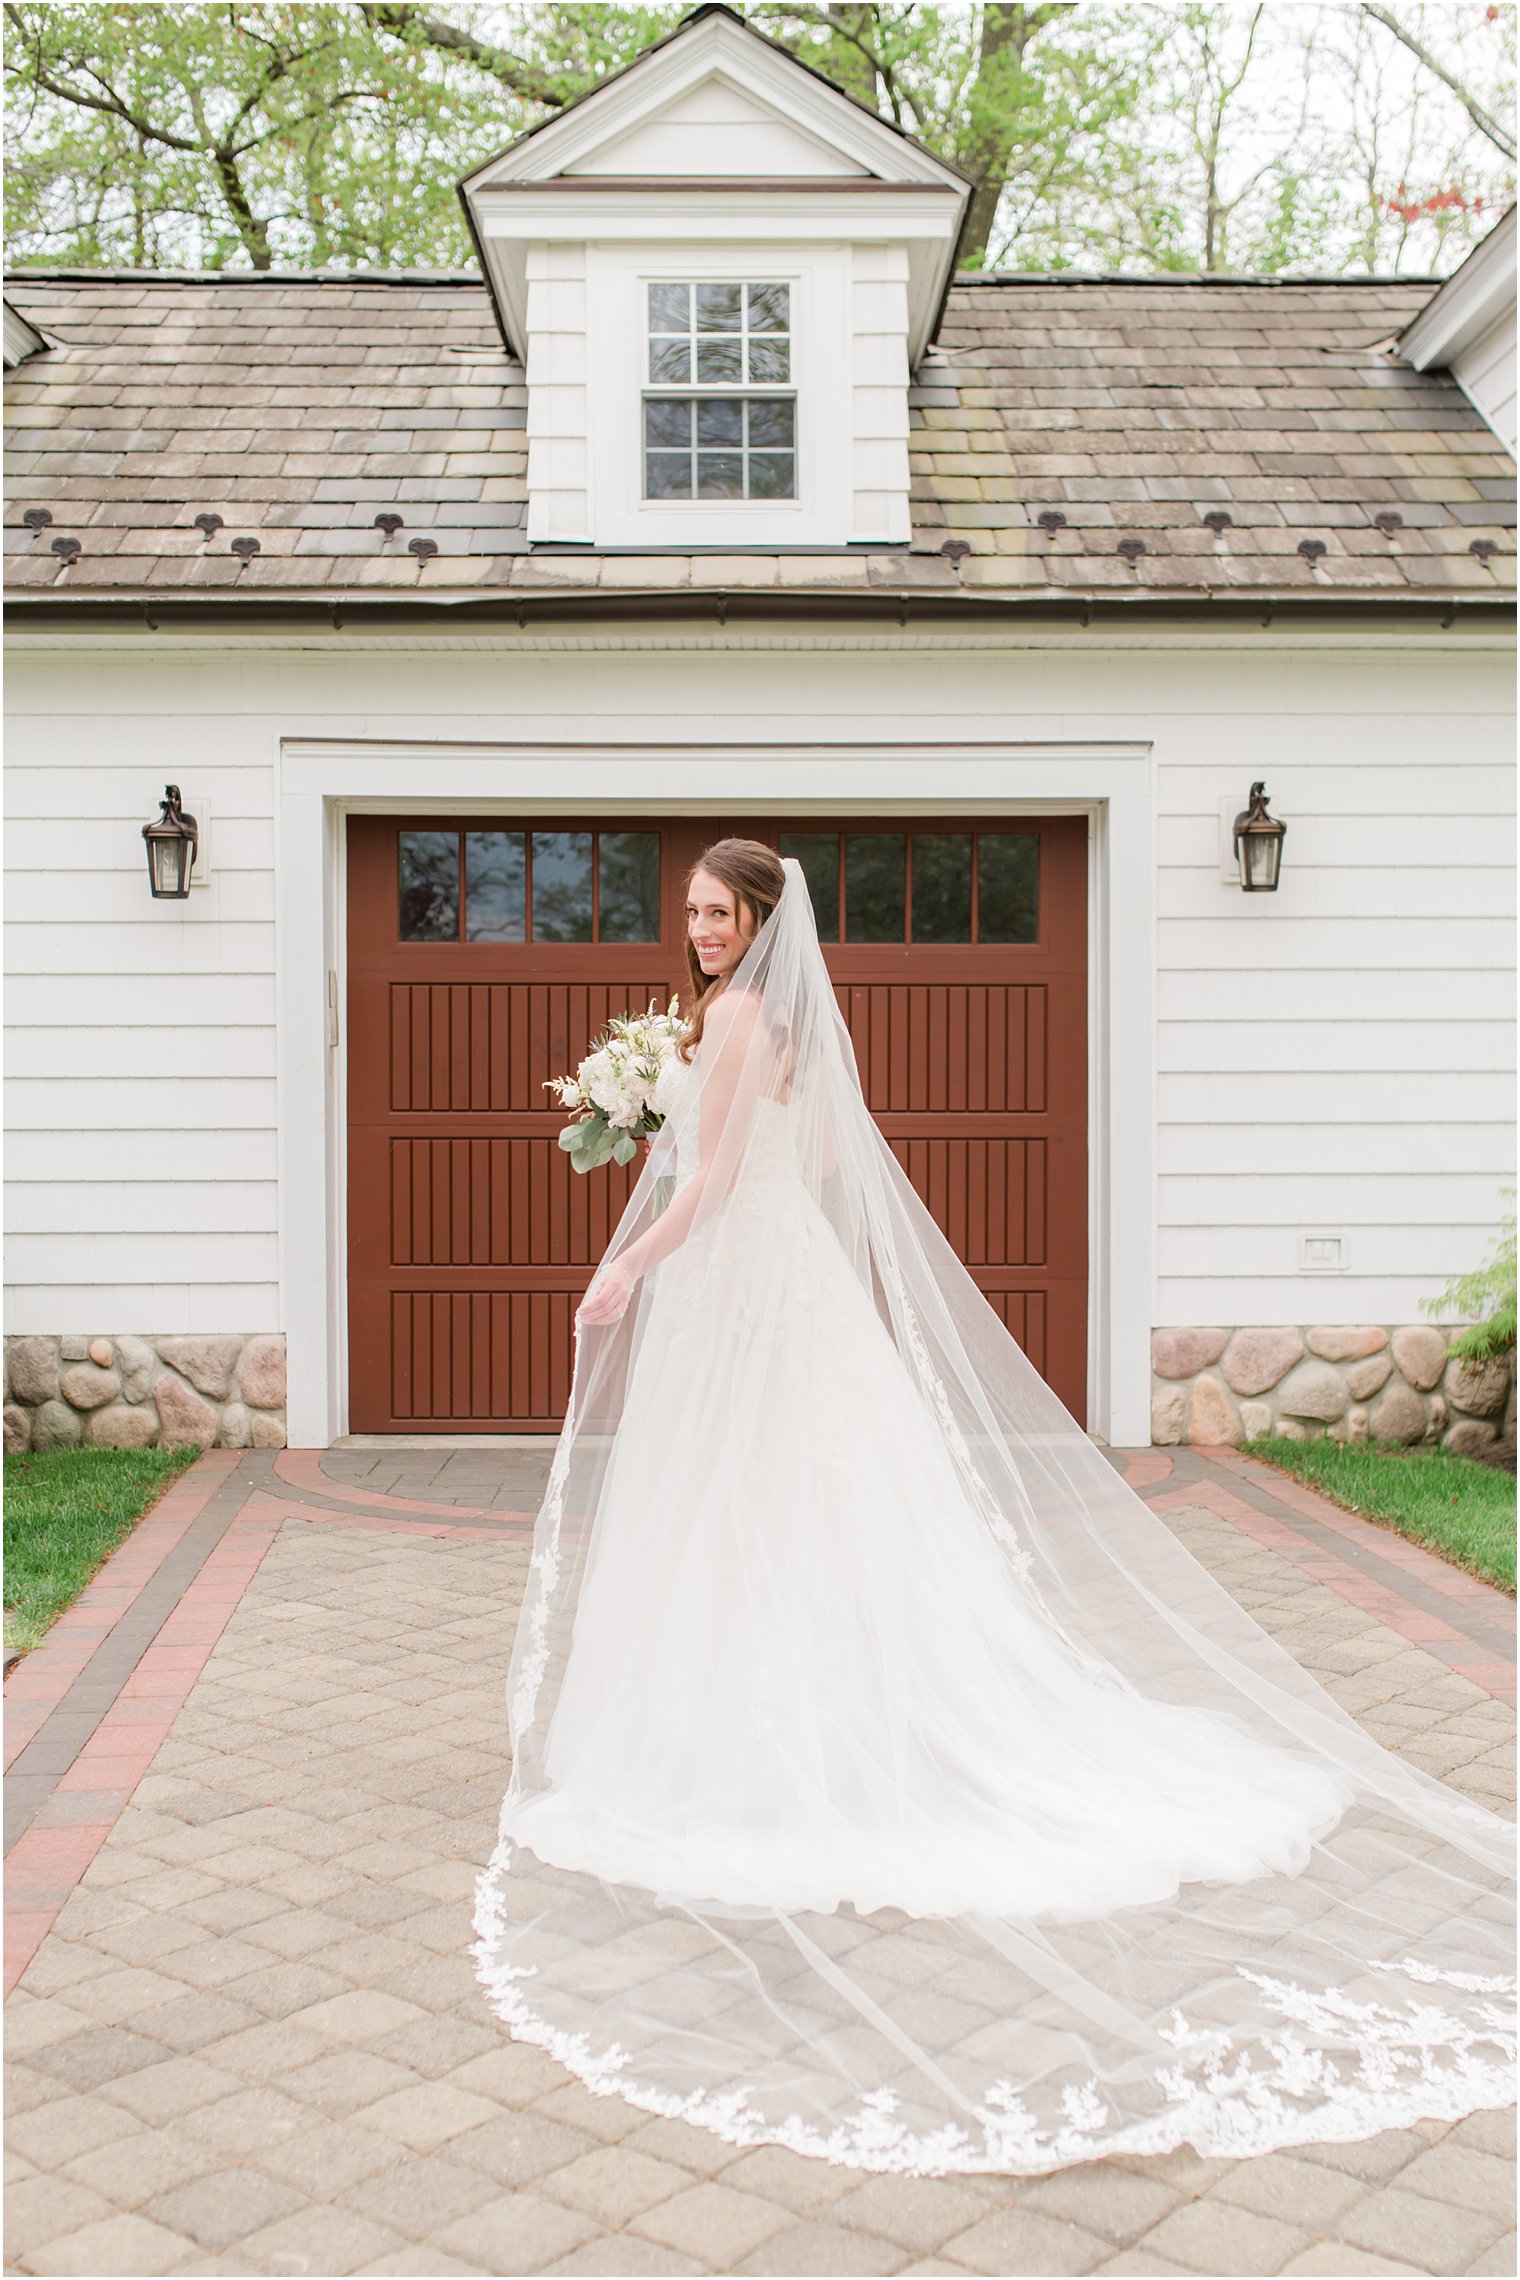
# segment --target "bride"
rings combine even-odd
[[[750,2143],[903,2174],[1032,2173],[1115,2153],[1248,2154],[1509,2104],[1515,2098],[1513,1828],[1373,1742],[1172,1536],[1091,1443],[992,1312],[919,1201],[866,1110],[799,865],[750,840],[710,847],[687,885],[693,1018],[655,1093],[677,1160],[665,1209],[648,1162],[579,1312],[574,1385],[542,1508],[506,1687],[514,1760],[494,1854],[477,1887],[477,1970],[512,2035],[546,2048],[594,2091]]]

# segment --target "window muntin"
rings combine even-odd
[[[780,854],[797,858],[804,872],[822,941],[851,944],[912,943],[916,945],[1035,944],[1039,942],[1039,836],[1035,831],[993,830],[973,832],[781,832]]]
[[[794,393],[753,395],[750,389],[786,387],[792,381],[791,288],[782,282],[651,282],[647,294],[648,350],[643,416],[644,497],[648,500],[737,500],[786,501],[796,499],[796,401]]]
[[[658,831],[526,831],[487,828],[404,831],[398,833],[398,931],[401,941],[421,943],[654,943],[660,939],[660,835]]]

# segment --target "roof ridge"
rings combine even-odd
[[[90,283],[131,283],[160,282],[193,285],[433,286],[486,288],[479,269],[310,269],[279,267],[270,270],[102,267],[23,265],[4,269],[5,286],[25,284],[29,280]],[[1068,269],[1060,271],[957,271],[952,282],[957,287],[1111,286],[1215,288],[1386,287],[1433,289],[1447,280],[1433,276],[1386,273],[1347,274],[1218,272],[1137,272]]]
[[[156,281],[190,284],[319,285],[404,285],[475,286],[484,291],[484,280],[478,270],[398,269],[319,270],[281,267],[268,270],[102,267],[23,265],[4,269],[6,287],[37,279],[58,282],[114,282],[139,284]]]
[[[1446,280],[1434,276],[1388,273],[1362,273],[1332,274],[1307,273],[1087,271],[1074,269],[1062,271],[957,271],[955,285],[1025,285],[1098,284],[1157,287],[1172,286],[1236,288],[1243,285],[1277,289],[1286,286],[1395,286],[1403,288],[1432,288]]]

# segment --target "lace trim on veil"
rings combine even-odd
[[[616,2041],[596,2050],[589,2036],[558,2030],[533,2007],[527,1986],[536,1968],[495,1963],[492,1950],[509,1923],[499,1884],[511,1871],[514,1844],[503,1838],[477,1884],[474,1957],[494,2008],[515,2038],[542,2048],[598,2096],[615,2095],[651,2114],[694,2124],[738,2147],[771,2143],[833,2165],[914,2176],[985,2172],[1025,2174],[1118,2154],[1159,2155],[1188,2144],[1201,2155],[1240,2159],[1301,2143],[1358,2141],[1423,2118],[1450,2119],[1514,2103],[1516,2042],[1509,2014],[1498,2003],[1480,2006],[1486,2025],[1480,2029],[1431,2004],[1403,2013],[1335,1991],[1321,1993],[1237,1965],[1285,2025],[1259,2038],[1270,2063],[1259,2066],[1220,2029],[1198,2029],[1176,2007],[1158,2034],[1181,2054],[1152,2077],[1167,2099],[1167,2110],[1118,2132],[1096,2076],[1060,2091],[1064,2120],[1043,2122],[1009,2084],[994,2084],[976,2114],[980,2138],[955,2125],[917,2136],[896,2120],[897,2094],[885,2088],[863,2094],[854,2110],[826,2133],[795,2115],[773,2121],[756,2107],[749,2088],[676,2096],[630,2078],[631,2056]],[[1515,1995],[1515,1979],[1441,1972],[1407,1957],[1381,1968],[1470,1990]],[[1352,2025],[1359,2059],[1349,2074],[1293,2033],[1294,2026],[1332,2032]],[[1491,2043],[1506,2055],[1500,2062],[1479,2056],[1477,2043]],[[1291,2101],[1315,2097],[1312,2109]]]

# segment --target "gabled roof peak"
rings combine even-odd
[[[703,5],[627,65],[470,173],[459,189],[508,343],[520,351],[525,344],[526,248],[530,243],[636,241],[678,244],[819,241],[894,242],[910,246],[913,350],[921,354],[944,302],[970,186],[960,172],[721,5]]]

